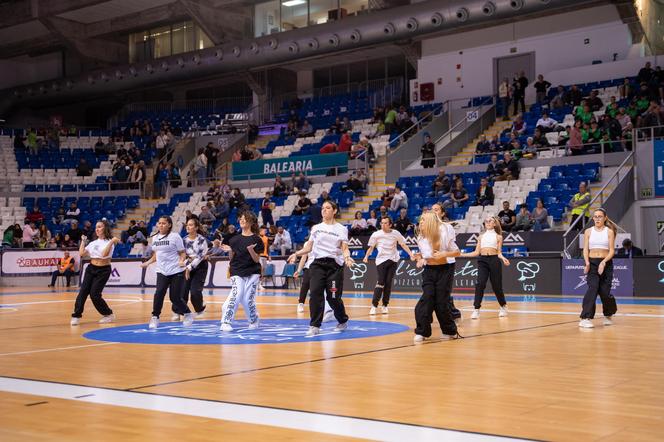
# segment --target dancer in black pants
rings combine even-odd
[[[86,245],[87,237],[82,235],[79,248],[79,254],[81,258],[89,256],[91,260],[85,271],[70,322],[72,326],[79,325],[87,298],[89,296],[98,312],[103,316],[98,323],[112,323],[115,319],[113,312],[102,297],[102,291],[111,274],[111,258],[113,254],[114,246],[120,240],[111,236],[110,225],[105,221],[96,222],[95,232],[98,239]]]
[[[417,268],[425,267],[422,276],[423,283],[422,287],[423,293],[415,308],[416,327],[415,331],[414,342],[421,342],[431,337],[432,331],[431,325],[434,310],[439,321],[443,335],[443,339],[458,339],[457,327],[452,315],[449,299],[448,280],[451,267],[447,262],[447,258],[459,255],[458,247],[450,245],[446,227],[441,225],[436,215],[432,212],[426,212],[420,218],[418,245],[421,255],[417,262]]]
[[[487,281],[490,279],[493,290],[500,306],[499,317],[506,317],[508,313],[506,301],[502,285],[502,264],[509,267],[510,261],[502,255],[502,229],[499,220],[494,217],[488,217],[484,223],[485,230],[478,238],[476,248],[474,252],[461,255],[463,257],[478,257],[478,278],[475,287],[474,310],[470,319],[479,319],[481,305],[486,287]]]
[[[595,313],[597,296],[599,295],[602,303],[604,318],[603,324],[607,326],[613,324],[612,317],[617,311],[617,305],[614,296],[610,293],[613,276],[613,265],[612,261],[615,251],[615,238],[617,227],[608,217],[605,210],[600,208],[593,213],[594,226],[587,229],[584,234],[584,247],[583,254],[585,262],[584,272],[587,276],[588,288],[583,300],[583,307],[580,317],[579,328],[594,328],[593,320]]]
[[[450,294],[449,298],[450,300],[450,308],[454,319],[458,326],[460,325],[462,320],[462,312],[455,306],[452,294],[454,283],[455,265],[456,261],[454,257],[448,257],[447,262],[451,268],[448,278],[448,290]],[[432,205],[432,210],[437,216],[440,222],[446,227],[448,236],[451,242],[455,244],[456,234],[452,223],[444,221],[444,209],[441,203],[436,203]]]
[[[187,221],[186,226],[187,235],[183,240],[186,255],[185,280],[183,299],[186,305],[191,294],[191,301],[197,316],[202,316],[206,307],[202,293],[208,270],[208,261],[205,259],[208,252],[208,246],[207,241],[203,233],[200,222],[197,218],[192,218]],[[180,314],[174,313],[171,319],[176,321],[181,319]]]
[[[140,265],[143,269],[156,261],[157,284],[154,296],[152,316],[149,323],[149,329],[156,329],[159,325],[159,317],[163,307],[164,299],[167,289],[169,292],[169,297],[173,306],[173,311],[179,315],[184,315],[183,326],[191,326],[195,317],[189,309],[184,299],[183,293],[185,284],[184,271],[186,255],[182,238],[176,233],[172,232],[173,223],[169,216],[161,216],[157,223],[158,232],[152,243],[153,256],[148,260]]]
[[[355,263],[351,257],[348,247],[348,229],[334,220],[338,210],[336,203],[327,200],[322,206],[321,211],[323,222],[312,227],[310,238],[301,250],[291,255],[289,259],[289,263],[293,263],[301,256],[310,252],[314,259],[309,268],[311,282],[310,289],[310,326],[306,336],[313,337],[319,334],[324,312],[324,300],[326,299],[331,307],[338,322],[335,331],[344,331],[347,327],[348,317],[342,300],[343,288],[343,265],[350,267]]]
[[[309,267],[313,261],[313,256],[306,254],[301,257],[297,270],[294,275],[295,278],[302,277],[297,310],[298,313],[304,313],[304,302],[306,301],[306,297],[309,292],[311,276],[309,271]],[[321,322],[331,322],[334,318],[334,312],[325,298],[325,303],[323,321]]]
[[[414,259],[414,255],[406,244],[405,237],[398,231],[392,229],[392,220],[388,217],[382,217],[380,224],[381,229],[372,234],[368,242],[369,248],[366,252],[363,262],[368,263],[369,256],[372,254],[374,249],[378,248],[378,253],[376,257],[376,264],[378,277],[372,301],[372,306],[369,313],[371,315],[376,315],[379,302],[382,296],[383,305],[381,313],[387,315],[393,280],[400,258],[397,243],[407,252],[411,259]]]

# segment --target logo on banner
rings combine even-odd
[[[657,267],[658,267],[659,272],[664,274],[664,260],[663,260],[659,262]],[[661,283],[664,283],[664,277],[658,281]]]
[[[525,292],[529,291],[534,292],[536,289],[536,284],[534,281],[530,283],[525,282],[536,277],[540,270],[540,266],[537,262],[533,262],[519,261],[516,267],[520,274],[518,281],[522,283],[523,289]]]
[[[352,273],[351,280],[354,284],[354,288],[360,289],[364,289],[364,277],[368,269],[367,265],[363,263],[359,264],[355,263],[350,269]]]
[[[424,268],[418,269],[415,263],[411,261],[402,261],[399,262],[394,278],[395,286],[402,288],[420,287],[422,283],[420,276],[424,272]]]
[[[479,235],[475,233],[473,233],[466,241],[465,246],[476,246],[479,238]]]
[[[111,274],[109,278],[109,282],[113,283],[117,283],[121,281],[121,277],[120,273],[116,267],[114,266],[112,269],[112,270]]]
[[[478,268],[470,262],[472,261],[467,261],[462,268],[455,271],[455,283],[456,287],[474,287],[478,273]]]
[[[414,247],[418,247],[417,240],[414,236],[406,236],[405,238],[405,242],[409,247],[410,248]]]
[[[521,246],[525,245],[525,241],[523,237],[519,234],[512,233],[508,233],[503,242],[503,245],[520,246]]]
[[[353,237],[349,239],[348,244],[349,249],[362,249],[363,247],[362,241],[358,238],[357,237]]]
[[[57,266],[59,263],[59,258],[53,257],[49,258],[19,258],[15,261],[19,267],[46,267]]]

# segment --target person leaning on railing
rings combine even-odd
[[[586,182],[581,182],[579,185],[579,192],[574,195],[568,204],[571,209],[571,215],[570,226],[576,230],[582,230],[589,221],[588,210],[591,200],[591,195],[587,188]],[[584,220],[578,222],[574,225],[577,218],[582,216]]]

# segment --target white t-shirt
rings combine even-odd
[[[96,259],[107,259],[112,257],[114,249],[114,246],[111,246],[109,254],[107,256],[103,256],[102,254],[104,250],[110,241],[111,240],[107,240],[97,239],[97,240],[90,242],[85,248],[91,258]]]
[[[368,243],[369,246],[375,246],[378,251],[376,258],[376,265],[380,265],[387,260],[391,260],[395,262],[399,262],[400,256],[397,244],[405,244],[405,239],[401,233],[394,229],[392,229],[388,234],[381,229],[373,233],[370,237]]]
[[[170,276],[184,271],[184,268],[179,266],[180,257],[179,252],[184,251],[185,249],[183,241],[179,234],[172,232],[165,236],[158,234],[154,237],[152,244],[152,249],[156,254],[156,272],[166,276]]]
[[[309,240],[313,241],[313,247],[310,254],[316,259],[323,258],[334,258],[338,265],[343,265],[344,261],[343,257],[343,253],[341,249],[341,242],[348,242],[348,232],[346,227],[339,223],[327,224],[323,222],[313,226]]]
[[[456,243],[456,232],[452,224],[448,223],[443,223],[447,230],[448,239],[448,243],[447,248],[448,246],[451,251],[459,249]],[[446,263],[451,264],[455,263],[455,257],[448,257]]]
[[[449,224],[441,224],[440,229],[440,246],[438,250],[442,252],[459,250],[455,240],[453,227]],[[421,254],[424,259],[427,260],[432,258],[434,250],[428,240],[422,237],[418,237],[417,242]],[[446,258],[449,265],[450,260],[455,258]]]

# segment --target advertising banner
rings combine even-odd
[[[27,249],[11,249],[4,252],[2,258],[2,275],[15,275],[20,276],[28,274],[34,275],[41,274],[49,274],[56,270],[60,259],[64,256],[63,250],[51,249],[39,250],[35,251]],[[78,251],[70,251],[70,255],[76,261],[75,270],[78,271],[80,263]]]
[[[653,155],[654,175],[654,179],[655,197],[659,198],[664,197],[664,140],[655,140],[653,143]]]
[[[585,263],[583,259],[562,259],[562,295],[584,295],[587,289],[586,276],[584,272]],[[632,260],[628,259],[613,259],[613,278],[611,292],[615,296],[624,297],[629,296],[633,296],[634,290],[634,280]]]
[[[253,179],[251,180],[273,178],[277,175],[285,176],[289,176],[295,173],[303,172],[308,175],[326,175],[331,169],[338,168],[338,173],[345,173],[347,170],[348,156],[346,153],[330,153],[328,154],[323,154],[259,160],[236,162],[232,162],[232,174],[234,180],[240,180]]]
[[[653,297],[664,297],[664,257],[639,257],[632,259],[633,263],[634,289],[634,296]]]
[[[139,262],[133,261],[120,261],[114,260],[111,264],[112,271],[106,286],[141,286],[143,275],[143,269],[139,267]],[[84,272],[90,264],[86,262],[84,265]],[[83,275],[80,280],[83,281]]]

